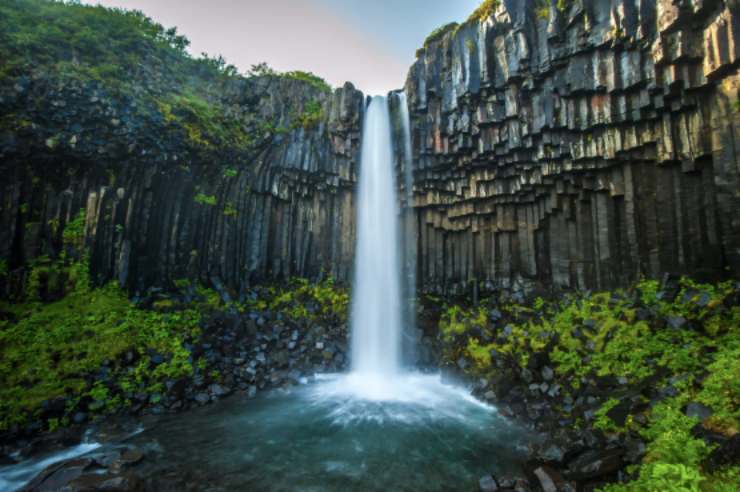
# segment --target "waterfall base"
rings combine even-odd
[[[270,392],[253,400],[235,397],[218,404],[175,416],[164,416],[146,424],[147,429],[125,442],[146,451],[146,459],[134,469],[156,490],[242,490],[300,491],[474,490],[480,476],[492,473],[517,472],[524,457],[527,435],[499,416],[494,408],[477,401],[462,389],[446,385],[436,376],[409,374],[376,385],[372,378],[352,374],[320,377],[308,385]]]

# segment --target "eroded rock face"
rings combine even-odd
[[[62,231],[84,208],[86,217],[84,230],[93,274],[101,281],[116,280],[136,293],[152,287],[169,287],[178,279],[197,280],[237,294],[254,282],[298,276],[312,278],[323,272],[347,281],[354,251],[354,192],[359,154],[359,142],[364,98],[350,83],[331,94],[285,78],[261,78],[243,81],[224,94],[236,114],[244,114],[244,124],[254,126],[255,144],[248,153],[237,155],[221,154],[218,149],[195,157],[185,153],[185,144],[170,136],[157,135],[159,122],[134,115],[125,101],[110,101],[90,88],[61,88],[41,78],[26,81],[26,86],[5,87],[0,104],[24,109],[32,97],[42,101],[46,112],[28,119],[44,122],[8,135],[0,143],[0,169],[4,175],[0,188],[0,258],[8,259],[11,269],[43,254],[54,254],[63,248]],[[320,121],[301,124],[297,117],[310,104],[320,104]],[[253,121],[269,122],[272,127],[261,130]]]
[[[565,288],[614,287],[637,279],[641,275],[658,276],[666,272],[713,278],[740,270],[740,223],[735,217],[740,205],[737,158],[739,14],[737,1],[571,0],[562,12],[553,1],[546,16],[529,1],[504,1],[491,20],[466,24],[427,46],[411,69],[406,86],[412,117],[414,193],[418,230],[419,283],[429,290],[448,290],[474,280],[507,285],[519,277]]]

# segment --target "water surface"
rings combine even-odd
[[[323,378],[312,384],[287,391],[276,391],[253,400],[235,398],[217,405],[163,420],[134,438],[133,443],[153,451],[147,466],[169,471],[169,476],[179,475],[186,481],[200,483],[196,490],[327,491],[422,491],[476,490],[478,479],[486,473],[516,472],[526,444],[526,435],[496,413],[495,409],[473,399],[464,390],[443,384],[437,376],[409,375],[395,386],[401,392],[389,391],[385,385],[358,395],[352,376]]]

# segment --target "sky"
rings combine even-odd
[[[348,81],[367,94],[382,94],[402,87],[417,50],[431,31],[448,22],[465,20],[481,0],[89,0],[85,3],[140,10],[165,27],[175,27],[191,41],[190,51],[194,56],[204,52],[211,56],[222,56],[244,73],[254,64],[266,62],[278,71],[300,70],[312,72],[324,78],[333,86],[340,86]]]

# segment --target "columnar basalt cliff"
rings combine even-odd
[[[8,112],[17,111],[29,124],[5,132],[1,150],[3,179],[0,206],[0,254],[13,267],[62,249],[64,228],[84,209],[85,242],[90,255],[92,273],[101,281],[116,280],[138,293],[151,287],[170,287],[179,280],[200,281],[238,294],[253,282],[298,276],[312,278],[328,273],[345,282],[349,278],[354,248],[354,216],[353,193],[356,178],[363,96],[349,84],[331,93],[291,78],[271,76],[239,80],[227,86],[222,95],[225,106],[254,137],[245,152],[229,153],[208,147],[203,153],[189,153],[188,139],[197,141],[200,134],[186,124],[187,135],[174,136],[166,131],[167,122],[156,115],[140,116],[130,104],[87,85],[52,83],[44,77],[20,79],[4,89],[1,102]],[[42,101],[35,110],[32,101]]]
[[[738,71],[740,6],[736,1],[668,0],[622,0],[564,1],[504,0],[496,3],[494,16],[466,23],[430,40],[411,69],[406,86],[411,112],[414,153],[414,205],[418,217],[419,282],[425,289],[446,289],[471,283],[508,284],[519,278],[568,289],[621,286],[640,277],[677,273],[705,278],[740,273],[740,234],[738,180]]]

